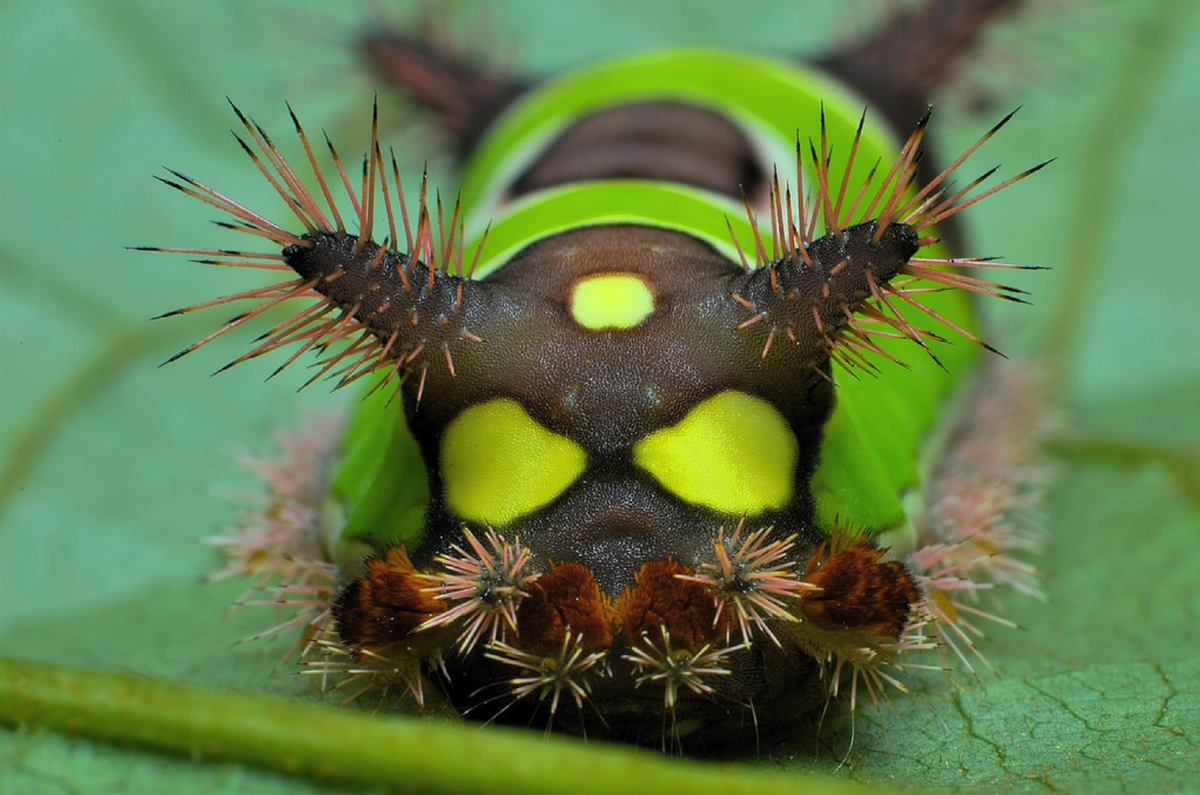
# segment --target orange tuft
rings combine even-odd
[[[365,573],[346,587],[334,602],[333,611],[339,636],[344,643],[357,647],[382,647],[406,638],[431,617],[445,611],[446,605],[427,593],[430,583],[426,575],[416,570],[403,546],[388,547],[381,557],[369,559]]]
[[[693,654],[717,642],[716,607],[711,590],[707,585],[693,580],[681,579],[680,575],[689,576],[695,573],[690,569],[669,559],[644,563],[637,572],[633,589],[622,594],[620,608],[628,641],[632,647],[643,637],[652,645],[658,645],[663,639],[664,632],[668,634],[672,648],[682,648]]]
[[[517,646],[531,654],[550,656],[559,651],[568,635],[573,635],[579,648],[587,652],[603,651],[611,647],[613,638],[611,610],[589,568],[579,563],[561,563],[529,585],[528,594],[521,602],[517,611]]]
[[[819,589],[805,594],[800,604],[805,617],[819,628],[830,631],[847,630],[861,633],[898,639],[903,632],[913,605],[919,603],[921,598],[915,582],[903,565],[894,561],[879,562],[885,551],[875,547],[864,537],[860,537],[852,546],[833,553],[825,562],[811,559],[804,579]]]

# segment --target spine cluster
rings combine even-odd
[[[688,565],[669,559],[643,563],[633,585],[611,600],[604,594],[586,565],[540,562],[520,542],[489,529],[481,539],[464,527],[464,543],[437,557],[435,569],[418,570],[401,547],[393,547],[367,563],[367,572],[342,592],[321,632],[333,639],[321,646],[335,658],[316,665],[344,669],[348,658],[382,681],[398,675],[419,701],[424,691],[420,673],[443,668],[448,657],[482,656],[518,670],[507,684],[512,699],[534,696],[551,702],[551,717],[565,693],[581,707],[596,677],[630,677],[637,687],[661,688],[665,710],[672,711],[684,691],[703,697],[720,697],[722,680],[734,671],[733,657],[759,643],[796,645],[836,663],[858,666],[872,685],[880,684],[873,672],[895,652],[913,645],[909,638],[923,596],[902,564],[881,559],[884,553],[865,540],[841,535],[803,560],[796,555],[792,539],[774,539],[770,527],[743,534],[740,523],[730,535],[722,528],[714,538],[711,558]]]
[[[968,275],[974,269],[1037,269],[1029,266],[971,258],[951,259],[919,257],[921,250],[940,241],[928,231],[975,203],[1045,167],[1044,162],[978,194],[970,193],[993,173],[992,169],[953,193],[946,192],[947,179],[976,150],[1012,117],[1010,113],[933,179],[919,188],[914,184],[921,147],[929,116],[928,111],[911,134],[894,162],[870,195],[870,179],[851,195],[846,191],[863,127],[861,119],[839,181],[825,133],[825,120],[822,114],[820,144],[809,143],[808,163],[817,183],[806,194],[804,150],[797,142],[795,194],[775,176],[770,194],[770,253],[760,240],[759,221],[747,206],[747,213],[759,241],[753,263],[742,253],[745,274],[736,281],[731,296],[750,313],[738,328],[762,336],[762,355],[766,358],[776,340],[786,340],[808,352],[820,349],[845,369],[875,370],[879,359],[902,362],[880,346],[878,339],[901,337],[913,341],[938,360],[925,341],[944,338],[914,323],[913,317],[923,315],[989,350],[996,350],[920,301],[920,295],[936,289],[953,288],[1024,303],[1020,289]]]
[[[456,349],[482,340],[464,323],[464,293],[469,301],[472,284],[461,257],[461,229],[457,205],[447,222],[438,203],[436,224],[427,199],[427,183],[422,179],[415,229],[411,223],[395,155],[390,158],[390,179],[379,144],[377,114],[373,111],[370,148],[363,159],[360,186],[355,190],[331,141],[325,138],[330,156],[353,209],[359,232],[349,232],[304,130],[293,113],[293,124],[319,187],[319,198],[310,192],[264,130],[233,107],[252,144],[234,134],[244,150],[305,229],[297,234],[175,170],[165,183],[234,217],[221,225],[275,243],[282,251],[268,253],[230,250],[140,247],[145,250],[202,255],[204,263],[293,273],[296,278],[169,312],[166,317],[245,300],[258,303],[167,361],[174,361],[280,304],[298,298],[310,300],[309,306],[261,335],[256,345],[222,369],[282,348],[294,349],[274,376],[312,348],[322,354],[319,368],[308,382],[332,376],[340,387],[376,371],[405,379],[417,372],[416,397],[419,401],[429,368],[439,361],[454,375]],[[386,216],[388,234],[380,244],[374,241],[377,195]],[[398,218],[406,245],[399,250]]]

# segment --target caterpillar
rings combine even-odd
[[[317,356],[315,380],[366,386],[336,445],[296,440],[264,523],[225,539],[228,573],[246,574],[299,612],[270,632],[298,629],[304,671],[358,690],[401,686],[418,707],[442,698],[464,715],[641,743],[716,742],[744,729],[786,726],[850,688],[850,702],[904,685],[896,670],[907,652],[937,648],[969,665],[976,594],[998,582],[1033,591],[1032,570],[1008,554],[1029,544],[986,505],[987,518],[954,522],[936,514],[939,453],[973,486],[986,472],[949,421],[974,384],[992,402],[1014,396],[977,374],[989,369],[973,295],[1023,302],[1023,293],[984,274],[1030,266],[952,255],[942,239],[964,209],[1038,171],[1044,162],[986,188],[991,170],[959,187],[950,184],[964,162],[1013,117],[1010,113],[944,168],[930,167],[923,144],[931,114],[926,109],[895,133],[905,102],[876,117],[846,84],[801,62],[686,48],[620,58],[538,83],[493,74],[424,40],[391,33],[363,43],[376,68],[435,111],[463,160],[460,193],[453,203],[403,185],[398,157],[381,143],[376,109],[361,170],[348,168],[327,138],[329,166],[290,107],[298,154],[292,156],[236,105],[240,145],[293,216],[279,223],[175,170],[162,182],[227,214],[224,226],[267,242],[269,250],[145,247],[284,274],[282,281],[170,312],[167,316],[248,300],[253,306],[172,358],[177,359],[286,303],[307,302],[227,367],[286,348],[278,373],[309,352]]]

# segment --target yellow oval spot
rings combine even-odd
[[[579,279],[572,286],[569,305],[572,316],[579,325],[594,330],[609,328],[627,329],[635,327],[654,311],[654,296],[649,286],[642,277],[630,273],[610,272],[590,275]]]
[[[798,443],[782,415],[766,401],[740,392],[726,391],[701,402],[677,425],[654,432],[636,444],[633,451],[635,463],[654,477],[667,489],[687,502],[702,505],[724,513],[754,515],[766,510],[785,507],[792,498],[794,474],[798,456]]]
[[[586,465],[586,453],[578,444],[539,425],[516,400],[501,398],[466,409],[449,424],[442,438],[439,459],[447,505],[462,519],[500,527],[553,501],[579,477]]]

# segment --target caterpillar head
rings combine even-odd
[[[946,179],[975,147],[925,185],[913,185],[926,116],[891,163],[855,187],[864,122],[860,119],[844,161],[837,167],[821,113],[817,141],[798,147],[794,188],[771,179],[763,209],[770,231],[746,201],[746,219],[729,219],[690,189],[643,182],[545,185],[516,209],[582,206],[591,220],[562,225],[489,261],[484,243],[466,247],[459,210],[432,209],[424,186],[411,224],[395,159],[383,157],[375,123],[358,186],[329,147],[358,229],[348,229],[305,132],[294,126],[319,188],[311,192],[265,132],[238,111],[246,135],[243,146],[297,218],[290,231],[178,172],[167,183],[234,216],[233,228],[274,242],[274,252],[207,251],[204,257],[294,273],[289,280],[179,311],[249,298],[256,305],[180,356],[287,300],[308,299],[306,307],[270,330],[239,362],[282,348],[293,348],[285,366],[311,347],[322,356],[317,373],[344,385],[367,378],[373,391],[399,389],[400,402],[381,401],[342,452],[344,470],[330,490],[336,498],[368,448],[370,493],[351,506],[342,537],[325,548],[338,573],[319,589],[329,608],[315,611],[310,647],[319,671],[347,670],[372,682],[404,681],[421,701],[425,675],[437,675],[455,705],[474,716],[523,720],[540,711],[559,727],[638,739],[702,728],[716,734],[753,716],[763,725],[788,720],[824,701],[846,667],[866,675],[869,688],[893,680],[879,668],[902,649],[923,646],[928,597],[917,577],[858,528],[828,521],[814,486],[842,378],[874,378],[884,360],[899,362],[904,345],[921,347],[937,363],[929,321],[973,341],[967,303],[939,298],[946,288],[1019,300],[1016,290],[967,274],[1000,262],[922,256],[937,243],[929,228],[1035,169],[980,194],[946,191]],[[630,221],[630,208],[657,204],[674,213],[709,211],[729,231],[724,248],[678,224]],[[908,405],[881,399],[877,412],[904,414]],[[618,217],[593,214],[617,201]]]

